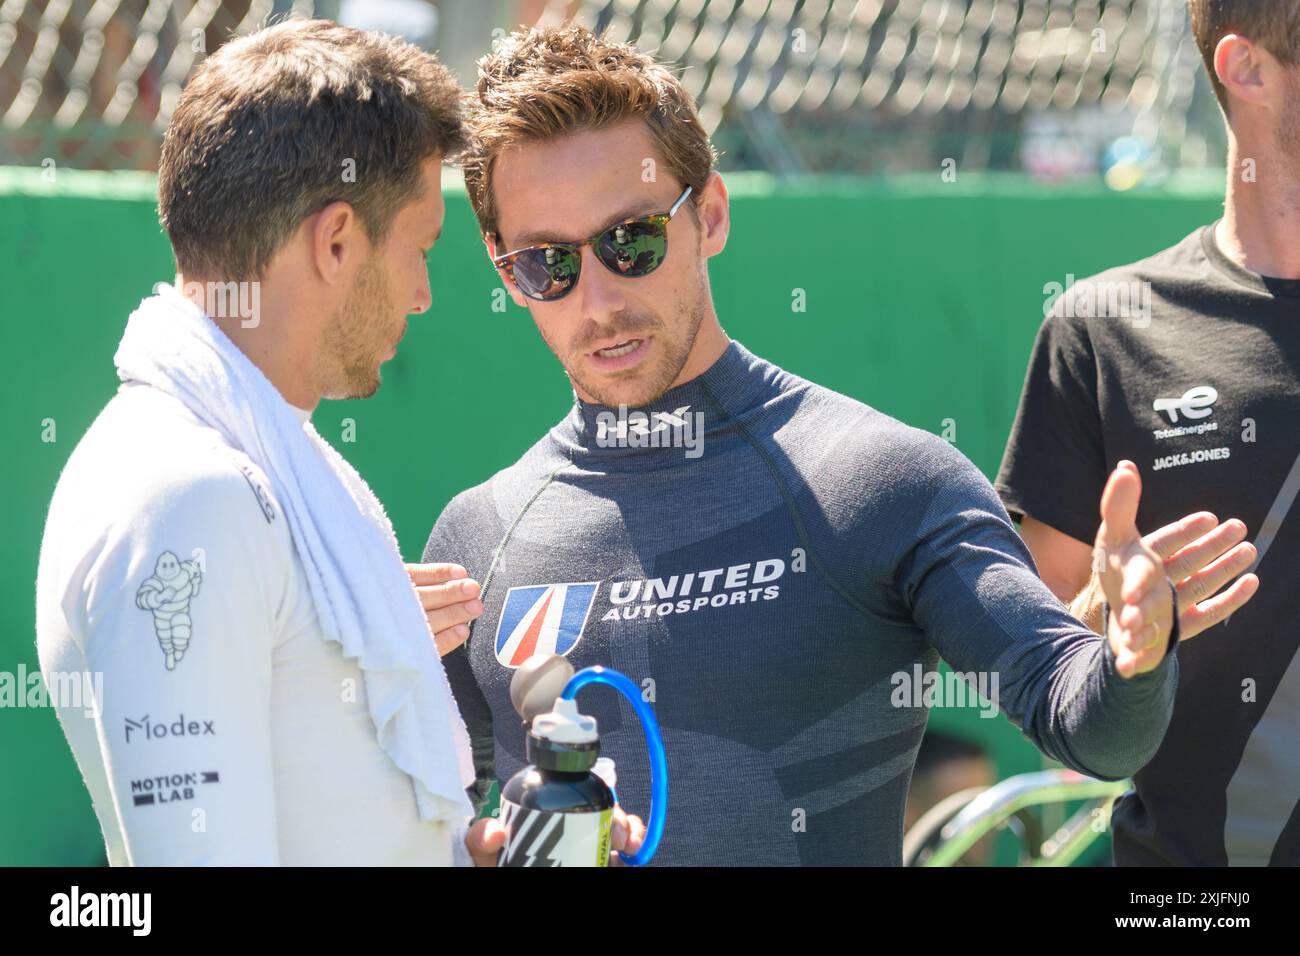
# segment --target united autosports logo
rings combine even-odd
[[[782,580],[787,573],[798,575],[806,572],[807,558],[804,548],[794,548],[788,558],[774,557],[660,577],[611,581],[600,621],[650,620],[696,613],[717,613],[718,609],[775,600],[781,596]],[[495,651],[499,664],[516,669],[535,654],[567,654],[579,643],[602,582],[587,582],[513,587],[507,591],[496,633]]]
[[[507,593],[496,633],[495,648],[498,661],[506,667],[517,668],[537,653],[567,655],[579,642],[598,589],[600,581],[512,587]]]

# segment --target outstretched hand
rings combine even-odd
[[[1110,612],[1105,634],[1116,659],[1116,671],[1126,679],[1154,670],[1165,656],[1176,610],[1173,591],[1165,572],[1163,559],[1139,534],[1136,521],[1141,492],[1141,481],[1136,464],[1123,460],[1110,476],[1101,500],[1101,523],[1094,549],[1094,561]]]
[[[1180,637],[1184,642],[1226,619],[1250,601],[1259,588],[1259,577],[1250,571],[1258,557],[1258,549],[1245,539],[1248,532],[1244,523],[1234,518],[1220,524],[1215,514],[1200,512],[1185,517],[1145,536],[1144,541],[1163,559],[1165,572],[1178,589]]]

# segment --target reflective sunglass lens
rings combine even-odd
[[[544,300],[557,298],[568,292],[576,282],[581,260],[570,251],[559,247],[550,247],[525,251],[514,260],[513,273],[516,283],[524,294],[533,298]]]
[[[621,223],[602,234],[594,248],[598,257],[609,269],[619,274],[635,277],[644,276],[658,267],[666,252],[666,232],[662,224],[656,221]]]

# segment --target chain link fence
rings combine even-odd
[[[780,174],[901,172],[931,169],[949,158],[966,169],[1023,169],[1046,176],[1096,172],[1108,145],[1127,136],[1164,169],[1214,164],[1222,158],[1222,127],[1188,26],[1185,0],[535,0],[466,0],[432,3],[421,0],[0,0],[0,163],[154,170],[162,135],[184,83],[203,58],[228,39],[286,15],[317,16],[400,34],[438,52],[469,84],[474,60],[519,24],[577,21],[675,61],[725,156],[724,168],[762,169]]]

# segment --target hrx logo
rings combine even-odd
[[[607,410],[597,413],[595,442],[599,447],[654,448],[680,447],[686,449],[685,457],[693,459],[701,456],[704,433],[704,416],[702,412],[691,412],[688,404],[671,411],[656,411],[648,413],[642,410],[629,411],[627,405],[619,405],[617,413]]]

